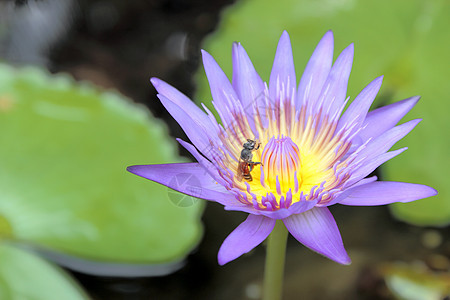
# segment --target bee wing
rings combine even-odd
[[[239,159],[239,162],[237,170],[236,178],[238,181],[242,181],[242,180],[244,176],[244,174],[245,162],[241,161],[241,159]]]

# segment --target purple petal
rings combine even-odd
[[[245,111],[250,113],[254,110],[251,109],[253,104],[257,101],[262,101],[264,97],[263,92],[265,87],[262,80],[256,71],[244,48],[239,43],[234,43],[233,48],[233,75],[232,84],[239,97]],[[253,114],[249,117],[253,118]]]
[[[391,129],[369,142],[365,148],[358,154],[357,160],[370,160],[387,151],[397,142],[405,136],[422,120],[416,119],[397,126]]]
[[[238,203],[233,205],[225,206],[225,210],[234,211],[241,211],[256,215],[261,215],[273,219],[284,219],[294,214],[298,214],[310,209],[314,207],[318,202],[318,200],[313,200],[309,201],[300,201],[293,204],[288,208],[283,208],[271,211],[267,210],[262,210],[256,209],[250,205],[243,205],[242,203]]]
[[[372,137],[376,137],[395,126],[412,108],[417,103],[420,98],[419,96],[415,96],[377,109],[372,111],[368,113],[363,125],[365,128],[362,129],[358,136],[365,140]]]
[[[240,203],[235,198],[235,196],[214,180],[199,163],[176,163],[174,164],[142,165],[129,166],[126,170],[132,173],[164,185],[182,193],[195,197],[217,202],[223,205],[234,205]]]
[[[351,260],[347,254],[343,244],[339,230],[333,217],[327,207],[316,207],[312,209],[297,215],[293,215],[283,220],[288,230],[298,241],[314,251],[315,251],[341,264],[350,264]]]
[[[194,157],[205,169],[215,180],[217,174],[217,170],[214,167],[211,162],[199,153],[195,147],[191,144],[182,140],[182,139],[177,138],[176,140],[187,150],[191,153]]]
[[[353,44],[352,44],[345,48],[336,60],[322,89],[319,99],[314,107],[316,113],[323,105],[323,111],[331,115],[332,115],[342,107],[346,97],[348,81],[352,66],[354,49]]]
[[[301,104],[305,104],[311,102],[316,102],[319,96],[323,86],[329,74],[332,65],[334,44],[332,31],[328,31],[319,42],[310,59],[300,80],[298,91],[298,108]]]
[[[359,168],[353,173],[347,182],[348,185],[352,185],[355,181],[356,182],[365,177],[371,173],[378,167],[382,164],[398,155],[407,149],[407,147],[402,148],[397,150],[384,153],[370,160],[368,160]]]
[[[238,101],[238,97],[233,88],[229,80],[225,74],[214,59],[210,54],[203,50],[202,51],[202,55],[205,72],[208,79],[212,95],[216,109],[224,119],[223,121],[226,125],[233,121],[233,117],[230,113],[230,109],[232,110],[233,105],[229,101]]]
[[[182,128],[188,137],[191,141],[202,153],[207,151],[210,147],[209,138],[209,134],[208,134],[213,127],[207,123],[202,123],[197,119],[191,117],[190,112],[185,110],[187,107],[180,106],[175,103],[171,101],[166,97],[161,94],[158,94],[158,97],[163,105],[171,115],[178,123]]]
[[[318,203],[318,199],[316,199],[314,200],[304,201],[300,201],[292,204],[289,208],[289,211],[293,214],[299,214],[311,209]]]
[[[346,183],[343,188],[347,188],[335,196],[335,198],[330,201],[330,202],[322,204],[320,203],[316,206],[330,206],[339,203],[349,195],[352,188],[361,185],[373,182],[377,180],[377,176],[374,176],[362,179],[355,183],[351,186]]]
[[[346,125],[357,124],[356,128],[359,128],[363,123],[368,111],[378,92],[382,84],[383,76],[380,76],[374,80],[361,91],[342,116],[339,121],[339,125],[337,131]]]
[[[218,261],[221,266],[237,258],[243,254],[248,252],[257,246],[265,240],[274,228],[276,221],[262,216],[257,216],[250,214],[245,221],[238,226],[225,240],[220,248],[218,255]]]
[[[350,194],[343,200],[339,202],[340,204],[358,206],[368,206],[383,205],[398,202],[408,202],[436,195],[437,191],[430,187],[424,185],[400,182],[378,181],[358,186],[354,188],[350,189]]]
[[[292,89],[296,89],[296,79],[295,70],[290,39],[288,34],[285,30],[281,36],[278,44],[273,65],[270,76],[269,87],[269,94],[272,101],[278,100],[279,88],[281,88],[281,84],[284,84],[286,89],[287,89],[289,85],[288,95],[290,95]]]
[[[276,220],[279,219],[283,219],[293,214],[292,213],[292,212],[285,208],[280,209],[272,211],[262,210],[255,209],[254,207],[250,205],[236,204],[235,205],[225,206],[224,210],[231,211],[240,211],[255,215],[265,216],[265,217]]]
[[[200,154],[194,146],[180,139],[177,139],[178,142],[195,157],[195,158],[203,167],[208,174],[218,183],[223,186],[227,186],[225,182],[221,177],[217,170],[217,169],[210,161]],[[207,151],[210,156],[214,155],[212,149],[211,151]]]
[[[211,121],[207,115],[192,101],[186,96],[175,88],[163,81],[157,78],[151,78],[151,82],[158,92],[160,94],[164,96],[176,105],[184,110],[196,123],[200,124],[204,124],[207,129]]]

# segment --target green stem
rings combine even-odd
[[[282,296],[282,292],[284,272],[286,245],[288,232],[284,224],[281,220],[277,220],[275,227],[268,238],[264,280],[263,293],[263,300],[281,300]]]

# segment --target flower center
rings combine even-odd
[[[252,205],[256,208],[266,210],[286,208],[297,202],[304,201],[317,201],[322,204],[327,203],[333,199],[334,195],[340,192],[342,187],[349,178],[349,167],[354,159],[354,155],[345,156],[351,145],[352,129],[338,129],[337,115],[331,117],[320,111],[312,116],[307,116],[308,106],[303,106],[296,113],[291,103],[284,102],[273,109],[268,102],[266,109],[263,113],[258,112],[258,116],[255,120],[256,133],[252,133],[250,127],[243,131],[243,125],[222,129],[220,150],[215,162],[219,168],[225,186],[236,194],[237,198],[243,203]],[[255,135],[261,144],[261,148],[251,150],[251,162],[246,169],[242,169],[242,152],[244,143]],[[244,116],[240,117],[236,116],[237,120],[246,120]],[[244,171],[246,176],[241,176]]]
[[[280,136],[282,137],[272,137],[264,148],[261,157],[262,168],[261,183],[271,190],[276,190],[278,194],[286,193],[289,189],[299,185],[298,176],[301,168],[300,151],[298,146],[292,141],[290,137]]]

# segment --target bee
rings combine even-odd
[[[250,183],[253,179],[251,173],[255,165],[261,164],[261,162],[253,162],[252,159],[253,156],[252,151],[258,150],[260,146],[260,143],[258,143],[254,140],[248,139],[246,140],[248,141],[243,144],[243,148],[240,155],[239,163],[237,173],[237,180],[241,182],[243,178]]]

